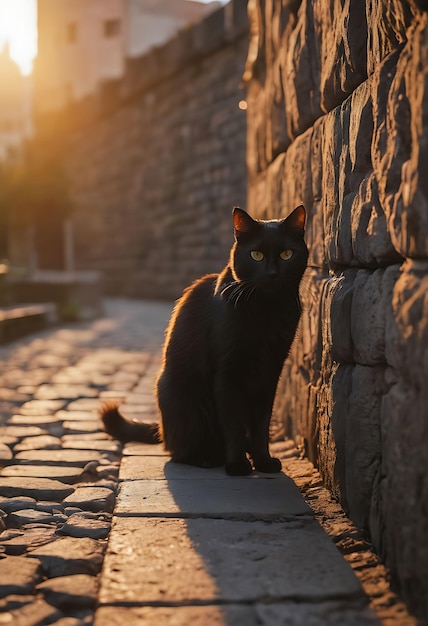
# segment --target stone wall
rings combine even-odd
[[[302,201],[308,210],[307,241],[311,252],[310,263],[302,290],[303,314],[298,335],[280,384],[276,410],[282,415],[287,432],[303,442],[310,458],[319,466],[325,481],[357,524],[365,528],[392,572],[395,582],[411,609],[422,618],[428,615],[428,311],[428,91],[428,33],[426,3],[401,0],[330,0],[250,0],[251,39],[245,75],[248,105],[248,137],[249,211],[265,219],[286,215]]]
[[[77,269],[94,269],[103,271],[107,294],[175,299],[191,281],[204,273],[220,270],[226,262],[233,237],[231,211],[234,204],[245,205],[247,185],[245,159],[246,113],[237,106],[245,97],[241,82],[248,46],[248,22],[246,0],[234,0],[230,4],[211,14],[199,24],[182,31],[168,43],[129,63],[123,79],[106,84],[99,94],[71,106],[55,115],[40,116],[38,120],[38,138],[41,153],[59,151],[63,156],[70,181],[70,193],[74,206],[73,221]]]

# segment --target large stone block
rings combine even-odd
[[[304,204],[309,214],[312,204],[311,157],[311,130],[298,138],[286,153],[279,155],[267,170],[267,181],[269,200],[268,218],[284,217],[300,204]]]
[[[416,7],[412,1],[408,2],[405,0],[390,0],[386,3],[382,0],[366,0],[367,28],[367,73],[369,75],[376,70],[380,62],[390,53],[405,43],[407,39],[407,29],[418,12]]]
[[[316,394],[320,381],[320,371],[322,355],[321,326],[320,310],[322,299],[322,295],[325,289],[326,277],[314,269],[308,268],[302,281],[301,287],[302,315],[290,355],[285,363],[278,387],[275,405],[275,414],[283,419],[285,435],[304,441],[306,451],[312,460],[316,462],[316,443],[314,444],[317,430],[316,417]]]
[[[286,112],[288,131],[288,137],[294,138],[311,126],[315,120],[323,114],[320,103],[320,52],[314,20],[313,3],[303,0],[299,9],[295,24],[290,20],[286,27],[285,34],[286,41],[279,53],[282,70],[283,89],[286,96]]]
[[[368,176],[363,178],[353,199],[351,209],[351,232],[353,256],[353,262],[359,266],[370,267],[382,266],[388,263],[396,263],[401,261],[401,257],[393,247],[385,215],[380,204],[378,190],[378,185],[374,172],[370,172]]]
[[[267,189],[267,180],[266,171],[251,181],[251,193],[249,194],[247,203],[248,211],[255,217],[260,217],[267,214],[268,210],[268,203],[269,201]]]
[[[383,399],[381,415],[382,435],[382,515],[383,531],[378,549],[382,551],[384,557],[402,594],[422,619],[428,614],[428,595],[426,591],[426,582],[428,578],[428,545],[426,539],[428,535],[428,457],[425,444],[427,435],[426,410],[428,403],[428,394],[426,381],[422,389],[416,380],[412,386],[407,379],[400,377]]]
[[[351,516],[358,526],[365,528],[369,527],[372,506],[376,506],[376,502],[372,503],[373,496],[381,462],[381,437],[380,416],[382,397],[385,389],[384,366],[370,367],[357,365],[353,370],[352,377],[352,386],[349,398],[349,409],[346,419],[346,487],[348,509]]]
[[[329,264],[334,267],[341,266],[350,266],[352,259],[350,209],[354,196],[349,188],[348,179],[346,175],[349,169],[349,132],[350,102],[349,100],[341,107],[336,109],[324,119],[322,156],[323,178],[323,213],[326,256]]]
[[[354,295],[354,283],[357,273],[357,269],[349,269],[339,275],[330,278],[327,284],[328,285],[325,295],[323,318],[325,325],[329,327],[326,331],[326,336],[331,342],[330,347],[332,360],[343,362],[353,362],[353,349],[351,337],[351,312]]]
[[[247,90],[247,99],[251,121],[248,127],[248,146],[252,147],[247,153],[249,157],[249,172],[252,177],[264,169],[280,152],[285,150],[291,142],[287,135],[286,108],[286,94],[282,86],[283,58],[282,38],[284,25],[289,23],[292,13],[286,5],[268,0],[255,0],[249,2],[248,8],[251,34],[244,77],[245,81],[251,81]]]
[[[322,128],[319,124],[315,129],[311,129],[299,136],[286,153],[278,156],[267,168],[264,175],[259,176],[251,181],[251,190],[248,207],[251,214],[260,218],[269,219],[285,217],[297,206],[301,203],[305,206],[307,213],[306,233],[305,237],[310,253],[309,265],[325,269],[324,232],[324,226],[321,203],[314,195],[321,196],[321,191],[317,192],[321,184],[322,169],[315,159],[320,152]]]
[[[374,132],[372,148],[372,160],[378,185],[380,202],[385,213],[393,245],[400,255],[418,258],[428,256],[428,188],[424,178],[421,174],[425,168],[427,156],[426,139],[427,130],[425,121],[428,109],[428,97],[425,93],[426,89],[428,68],[428,38],[427,15],[423,14],[414,24],[411,37],[402,50],[391,54],[373,78],[372,84],[374,120]]]
[[[352,387],[353,364],[341,364],[329,361],[327,354],[321,372],[321,381],[317,398],[318,454],[319,470],[327,486],[341,502],[344,507],[348,509],[346,485],[346,419],[349,409],[349,398]]]
[[[386,341],[385,350],[387,362],[393,367],[408,384],[422,391],[426,389],[426,374],[428,367],[428,261],[407,261],[402,267],[393,289],[391,301],[391,306],[387,308],[386,323]]]
[[[317,37],[320,42],[321,70],[320,82],[321,100],[321,106],[325,112],[330,111],[339,104],[361,83],[367,78],[366,48],[367,34],[366,8],[364,2],[346,2],[342,0],[335,0],[327,4],[321,0],[317,0],[313,5],[315,28]]]
[[[247,123],[248,127],[247,134],[247,150],[246,159],[249,178],[253,182],[257,175],[266,168],[265,149],[265,126],[263,118],[260,114],[259,111],[264,109],[264,104],[265,96],[263,88],[258,81],[253,81],[247,88],[246,92],[247,110]]]
[[[390,266],[387,270],[379,269],[373,272],[366,270],[359,270],[355,280],[351,314],[351,330],[354,360],[363,365],[376,365],[385,364],[386,360],[385,350],[386,336],[386,322],[387,310],[390,305],[395,282],[399,274],[399,266]]]

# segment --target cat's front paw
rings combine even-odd
[[[244,476],[249,475],[252,471],[252,466],[248,459],[245,458],[239,461],[227,462],[225,467],[227,475],[234,476]]]
[[[255,469],[263,473],[276,473],[281,472],[282,468],[281,462],[278,458],[270,457],[260,459],[258,460],[254,460]]]

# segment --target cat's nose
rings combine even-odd
[[[270,278],[274,278],[278,276],[278,269],[275,267],[271,267],[266,269],[266,275]]]

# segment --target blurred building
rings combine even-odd
[[[221,5],[220,2],[203,3],[190,0],[38,0],[38,54],[35,65],[36,103],[38,111],[47,111],[60,108],[71,100],[79,99],[93,92],[102,81],[117,78],[123,74],[127,57],[139,56],[152,47],[163,43],[173,36],[179,29],[196,22]]]
[[[31,81],[22,75],[17,64],[10,57],[9,48],[7,44],[0,53],[0,161],[15,159],[19,154],[23,139],[31,134],[32,126]]]

